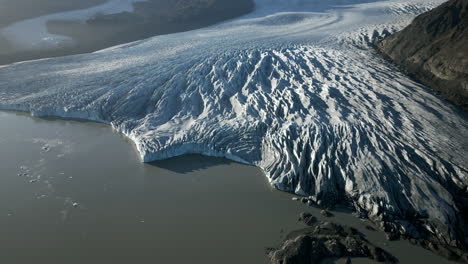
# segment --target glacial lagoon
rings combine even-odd
[[[131,141],[104,124],[58,119],[42,119],[15,112],[0,112],[0,263],[30,263],[180,263],[268,263],[266,248],[277,246],[288,232],[306,227],[296,220],[301,211],[311,212],[320,219],[320,210],[292,200],[292,195],[272,189],[260,169],[219,158],[189,155],[147,164],[141,162]],[[367,235],[369,239],[398,257],[402,263],[415,260],[427,263],[451,263],[431,253],[404,241],[389,242],[385,240],[385,234],[381,232],[372,232],[363,227],[369,223],[358,219],[348,212],[334,212],[335,216],[330,220],[354,226]],[[365,258],[352,263],[373,263]]]

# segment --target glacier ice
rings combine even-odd
[[[465,192],[468,184],[468,130],[467,115],[412,80],[377,55],[371,44],[374,40],[404,27],[415,16],[444,1],[412,0],[370,1],[359,0],[308,1],[256,0],[257,8],[253,13],[221,24],[194,31],[160,36],[114,47],[90,54],[17,63],[0,67],[0,109],[26,111],[38,116],[55,116],[85,119],[108,123],[132,139],[144,162],[190,153],[224,157],[262,168],[271,184],[281,190],[312,196],[318,202],[329,204],[344,200],[351,202],[357,210],[368,215],[371,219],[391,225],[399,232],[415,235],[424,228],[446,243],[454,243],[460,239],[461,218],[453,196],[455,190]]]

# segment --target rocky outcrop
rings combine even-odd
[[[304,212],[300,214],[299,220],[309,227],[294,231],[287,235],[285,239],[278,248],[269,248],[267,251],[272,264],[297,264],[320,263],[328,259],[346,259],[347,263],[352,263],[352,258],[368,258],[378,262],[393,263],[397,263],[398,259],[386,251],[366,239],[365,235],[354,228],[327,221],[319,221],[311,213]],[[468,253],[461,249],[441,244],[431,239],[426,239],[422,238],[418,239],[410,238],[409,242],[414,245],[418,245],[439,255],[449,260],[462,263],[468,263]],[[400,237],[388,232],[387,237],[388,240],[400,239]],[[371,231],[377,232],[378,230],[368,224],[365,228]]]
[[[314,227],[291,233],[279,249],[271,249],[269,255],[273,264],[298,264],[321,263],[321,261],[330,258],[345,258],[366,257],[379,262],[392,263],[399,262],[396,258],[384,250],[372,244],[366,240],[364,235],[354,228],[343,226],[330,222],[320,222]]]
[[[392,35],[377,43],[378,49],[414,77],[455,103],[468,110],[468,0],[451,0],[436,8],[415,18],[413,22],[403,30]]]
[[[308,226],[312,226],[317,222],[317,218],[313,216],[313,215],[309,213],[304,212],[300,214],[299,221],[301,221]]]

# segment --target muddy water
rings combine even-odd
[[[158,35],[186,31],[204,27],[243,15],[253,10],[254,6],[253,0],[201,0],[90,0],[79,1],[49,0],[0,0],[0,65],[21,61],[86,53],[95,51],[116,45],[143,39]],[[132,10],[122,11],[129,5]]]
[[[71,263],[257,263],[269,263],[264,251],[267,247],[276,246],[288,231],[304,227],[297,222],[297,215],[304,210],[319,215],[318,210],[290,200],[291,195],[271,189],[261,171],[257,168],[236,163],[223,159],[190,155],[144,165],[139,161],[132,143],[106,125],[74,121],[37,119],[26,115],[0,111],[0,263]],[[367,231],[363,228],[365,224],[348,213],[336,213],[332,220],[353,225],[367,234],[370,239],[396,255],[402,263],[449,263],[427,251],[404,242],[386,242],[383,233]],[[372,263],[368,260],[357,260],[352,263]]]
[[[186,156],[152,164],[141,164],[131,143],[105,125],[61,120],[44,120],[11,113],[0,113],[0,263],[116,263],[266,263],[265,248],[279,242],[282,233],[301,226],[295,221],[303,205],[292,203],[289,195],[272,190],[259,169],[231,162],[227,160],[197,156]]]

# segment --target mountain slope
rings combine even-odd
[[[440,93],[452,101],[467,109],[468,105],[468,0],[451,0],[438,7],[417,17],[407,28],[378,42],[377,47],[390,58],[422,82]]]

